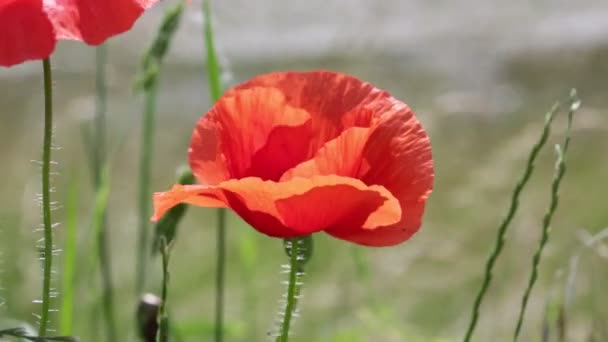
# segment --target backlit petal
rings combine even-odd
[[[367,107],[373,107],[377,101],[390,98],[388,93],[377,88],[352,76],[328,71],[311,71],[309,72],[279,72],[262,75],[235,87],[232,91],[237,91],[254,87],[267,87],[277,89],[284,94],[288,104],[294,107],[303,109],[311,115],[314,135],[310,142],[311,157],[326,142],[335,138],[344,130],[351,127],[369,127],[374,119],[383,113],[371,111]]]
[[[46,0],[45,7],[48,15],[55,27],[57,39],[71,39],[80,40],[92,45],[102,44],[106,39],[130,29],[145,9],[155,4],[159,0]]]
[[[316,175],[337,175],[346,177],[357,178],[359,174],[366,172],[369,167],[368,163],[362,158],[362,153],[370,133],[372,129],[361,127],[351,127],[343,132],[336,138],[327,142],[323,147],[317,151],[314,157],[304,162],[289,170],[282,176],[282,180],[286,180],[295,177],[312,177]]]
[[[434,174],[430,142],[426,133],[408,107],[396,101],[393,110],[382,117],[378,125],[371,134],[363,151],[363,158],[369,163],[370,169],[360,178],[367,184],[376,184],[384,186],[399,200],[402,210],[402,218],[399,223],[370,231],[361,229],[355,230],[328,230],[327,232],[336,237],[369,246],[385,246],[398,244],[410,238],[420,227],[426,201],[432,190]]]
[[[0,5],[0,45],[0,66],[9,66],[21,63],[28,60],[37,60],[46,58],[53,52],[55,45],[55,41],[53,27],[47,16],[43,11],[42,4],[42,0],[1,0]]]
[[[284,95],[280,91],[270,88],[250,88],[221,98],[208,114],[201,118],[197,124],[191,141],[189,155],[191,168],[201,184],[216,184],[222,181],[247,177],[257,177],[270,180],[278,180],[284,172],[306,158],[308,153],[310,136],[310,116],[306,111],[292,107],[286,103]]]
[[[265,181],[259,178],[252,177],[223,182],[215,186],[176,186],[169,192],[156,194],[154,220],[158,219],[170,208],[180,203],[187,203],[208,207],[220,206],[218,201],[222,201],[258,231],[274,237],[290,237],[304,235],[334,227],[338,229],[361,227],[368,229],[393,224],[401,219],[401,211],[398,201],[382,186],[367,186],[359,180],[331,175],[333,176],[317,176],[310,178],[296,178],[283,182]]]

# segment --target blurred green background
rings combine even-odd
[[[580,251],[586,237],[608,226],[605,196],[608,171],[608,39],[608,5],[601,0],[492,3],[472,0],[456,4],[440,1],[385,1],[343,0],[295,2],[233,0],[214,2],[216,41],[225,68],[225,84],[233,84],[260,73],[290,69],[327,69],[350,73],[387,90],[412,106],[432,138],[437,180],[421,231],[406,243],[393,248],[373,249],[359,247],[317,234],[315,254],[309,266],[299,320],[294,327],[294,341],[460,341],[469,319],[473,300],[480,285],[486,258],[494,243],[496,228],[507,209],[511,191],[522,170],[530,147],[540,133],[545,111],[576,86],[584,105],[576,116],[566,176],[550,242],[544,254],[539,281],[528,309],[522,341],[541,341],[544,319],[555,317],[554,308],[563,302],[571,258]],[[41,272],[36,252],[41,213],[36,201],[39,191],[39,166],[42,125],[41,63],[30,63],[0,71],[0,145],[2,190],[0,194],[0,297],[7,301],[0,309],[0,325],[12,320],[34,323],[33,313],[37,313]],[[136,232],[137,171],[142,100],[131,90],[139,59],[152,39],[169,0],[144,14],[133,30],[109,41],[109,137],[111,154],[109,224],[117,313],[123,341],[135,340],[133,316],[137,300],[134,288]],[[90,123],[94,112],[94,49],[72,42],[61,42],[53,59],[56,103],[54,200],[59,203],[54,219],[63,224],[68,186],[77,186],[80,260],[92,252],[91,222],[94,197],[80,128]],[[153,190],[162,192],[174,182],[176,168],[186,162],[188,142],[194,123],[210,106],[206,84],[200,3],[194,0],[189,6],[162,73],[153,174]],[[262,236],[231,214],[228,222],[227,341],[263,341],[275,318],[282,289],[280,267],[286,260],[281,241]],[[540,232],[541,219],[548,203],[554,155],[551,145],[541,155],[537,172],[524,196],[485,304],[474,341],[510,341]],[[171,259],[170,312],[177,331],[184,341],[211,340],[213,328],[215,215],[212,210],[192,208],[182,224]],[[568,341],[608,341],[607,246],[585,252],[579,262],[574,297],[567,310]],[[89,280],[90,264],[80,262],[75,302],[75,333],[85,341],[101,341],[100,280]],[[158,294],[160,288],[160,259],[150,262],[147,290]],[[550,144],[560,143],[566,120],[559,116]],[[57,248],[63,245],[63,227],[57,228]],[[60,274],[61,256],[56,262]]]

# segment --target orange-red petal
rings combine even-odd
[[[53,27],[42,6],[42,0],[1,0],[0,5],[0,45],[0,66],[10,66],[21,63],[27,60],[35,60],[47,58],[53,51],[56,43],[54,35]]]
[[[56,35],[56,39],[71,39],[80,40],[92,45],[97,45],[102,43],[107,39],[113,36],[129,30],[144,11],[159,0],[55,0],[48,3],[46,10],[55,27]]]
[[[215,186],[177,186],[169,192],[156,194],[154,219],[158,219],[171,207],[180,203],[187,203],[209,207],[217,207],[221,202],[231,208],[258,231],[274,237],[290,237],[308,234],[332,228],[338,229],[357,228],[372,230],[378,227],[393,224],[401,219],[401,209],[397,200],[382,186],[368,186],[358,180],[351,178],[331,175],[308,178],[296,178],[283,182],[265,181],[259,178],[251,177],[223,182]]]
[[[390,94],[352,76],[329,71],[311,71],[307,72],[276,72],[259,76],[237,86],[228,92],[228,94],[255,87],[275,88],[284,94],[288,104],[296,108],[300,108],[308,112],[312,119],[312,127],[314,134],[310,142],[310,150],[313,154],[326,142],[337,137],[342,131],[353,126],[364,127],[369,127],[374,118],[382,114],[381,112],[370,111],[367,107],[374,106],[377,101],[390,98]]]
[[[102,43],[107,39],[130,29],[141,14],[159,0],[75,0],[0,0],[0,9],[0,62],[0,66],[9,66],[21,63],[28,60],[37,60],[49,57],[54,50],[57,40],[64,39],[70,39],[79,40],[91,45],[97,45]]]
[[[369,168],[367,161],[363,159],[362,154],[372,129],[363,127],[352,127],[347,129],[334,139],[329,141],[317,151],[314,157],[297,165],[283,174],[282,180],[287,180],[296,177],[312,177],[318,175],[336,175],[354,178],[358,178],[359,174],[366,172]]]
[[[409,108],[396,100],[393,109],[385,114],[371,133],[362,152],[362,157],[370,166],[366,173],[360,176],[365,183],[382,185],[387,189],[399,200],[402,210],[402,219],[396,224],[378,228],[372,231],[361,229],[331,229],[326,232],[336,237],[369,246],[385,246],[398,244],[410,238],[420,227],[426,201],[432,190],[434,175],[430,141],[426,133]]]
[[[308,153],[310,136],[310,115],[305,111],[288,105],[283,93],[274,88],[250,88],[221,98],[208,114],[201,118],[197,124],[192,137],[189,152],[190,165],[197,179],[203,184],[217,184],[222,181],[247,177],[259,177],[263,179],[278,180],[284,172],[306,158]]]

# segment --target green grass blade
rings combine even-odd
[[[537,141],[533,146],[528,158],[524,171],[520,179],[516,185],[512,194],[510,206],[506,215],[499,226],[497,237],[492,251],[487,259],[482,285],[478,293],[474,302],[470,321],[464,339],[465,342],[470,342],[479,318],[481,304],[488,290],[492,280],[494,267],[497,260],[501,253],[505,243],[507,231],[518,209],[520,195],[527,184],[533,172],[537,157],[540,151],[545,144],[549,136],[552,122],[560,106],[557,102],[546,115],[543,129],[541,134]]]
[[[520,334],[526,309],[530,295],[538,276],[538,271],[543,250],[547,243],[549,238],[551,221],[557,209],[559,201],[559,191],[561,183],[566,171],[566,157],[571,137],[571,131],[573,116],[581,103],[576,96],[576,92],[573,90],[570,100],[570,107],[567,116],[567,126],[564,141],[562,145],[556,145],[556,149],[557,159],[555,165],[554,175],[551,186],[551,195],[550,204],[544,216],[542,224],[542,233],[538,248],[535,252],[532,261],[532,268],[527,287],[523,296],[519,315],[514,336],[515,342]]]
[[[204,29],[206,54],[208,82],[212,102],[216,102],[222,94],[221,76],[221,69],[215,47],[213,30],[209,0],[203,0]]]

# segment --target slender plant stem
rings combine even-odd
[[[94,180],[96,191],[100,191],[102,180],[101,174],[106,162],[106,129],[107,95],[106,70],[107,60],[107,49],[104,44],[96,48],[96,104],[94,132],[95,136],[95,144],[94,148],[95,154],[95,164],[93,168],[94,175]],[[112,270],[110,256],[108,248],[109,234],[107,227],[107,208],[101,216],[100,228],[97,240],[97,246],[102,278],[103,294],[103,308],[106,326],[106,339],[111,342],[117,340],[114,312]]]
[[[551,195],[550,204],[543,218],[542,227],[542,232],[538,247],[533,256],[532,263],[532,268],[527,287],[523,296],[514,336],[514,341],[518,340],[523,324],[525,313],[531,292],[538,277],[538,271],[542,254],[549,239],[551,223],[553,217],[557,209],[559,202],[559,191],[561,183],[566,171],[566,157],[571,137],[571,129],[574,112],[578,107],[578,99],[574,90],[571,96],[571,105],[567,117],[568,119],[565,138],[562,146],[556,145],[557,161],[556,159],[554,175],[551,186]]]
[[[145,277],[147,266],[148,253],[150,217],[151,180],[152,160],[154,144],[155,118],[157,85],[155,81],[145,90],[145,105],[143,119],[143,126],[141,148],[139,178],[139,217],[140,223],[139,227],[138,252],[136,271],[136,294],[139,296],[143,291],[145,284]]]
[[[286,304],[284,313],[284,317],[281,328],[280,336],[278,341],[283,342],[287,342],[289,337],[289,332],[293,313],[296,307],[297,301],[295,297],[296,291],[296,284],[298,269],[299,267],[297,257],[298,259],[298,244],[295,240],[291,240],[291,246],[290,267],[286,300]]]
[[[204,0],[203,5],[204,35],[205,39],[206,57],[209,90],[211,99],[214,102],[218,100],[222,93],[221,76],[220,78],[221,68],[219,63],[214,41],[214,37],[209,0]]]
[[[44,264],[42,294],[42,305],[38,335],[42,337],[46,336],[49,318],[51,281],[53,248],[53,238],[51,212],[51,203],[50,196],[51,192],[50,185],[50,172],[53,128],[52,75],[50,58],[43,59],[44,89],[44,107],[45,105],[42,168],[42,203],[44,234]]]
[[[545,121],[542,133],[538,140],[534,145],[529,155],[528,160],[524,172],[516,186],[513,192],[509,209],[507,214],[501,223],[499,227],[494,248],[489,257],[486,264],[484,277],[482,285],[478,293],[473,306],[472,315],[464,340],[466,342],[470,342],[479,317],[481,304],[490,285],[493,275],[493,270],[496,262],[504,246],[506,238],[506,233],[511,222],[515,215],[519,206],[519,198],[523,190],[531,177],[536,159],[540,151],[546,142],[550,133],[551,124],[559,108],[559,104],[555,104],[545,117]]]
[[[159,311],[159,323],[158,342],[169,342],[169,322],[166,307],[168,296],[168,292],[169,272],[168,268],[169,264],[170,249],[165,238],[161,236],[161,242],[160,246],[162,258],[162,269],[163,273],[161,299]]]
[[[106,157],[106,124],[107,102],[107,84],[106,77],[107,55],[107,48],[104,43],[96,48],[96,77],[95,81],[96,93],[96,102],[93,134],[95,134],[94,152],[95,156],[93,174],[94,184],[97,189],[101,181],[101,173],[105,163]]]
[[[215,305],[215,341],[218,342],[223,341],[224,299],[225,266],[226,250],[226,210],[218,210],[217,213],[218,225],[216,247],[217,251],[216,262],[216,277],[215,284],[216,288]]]
[[[226,234],[226,211],[223,207],[217,210],[217,254],[216,258],[217,262],[216,269],[215,324],[215,341],[219,342],[223,341],[224,281],[225,274]],[[209,0],[203,0],[203,6],[204,34],[206,53],[206,58],[208,82],[210,97],[213,102],[217,101],[221,95],[222,91],[220,76],[221,70],[215,48],[213,30]]]

